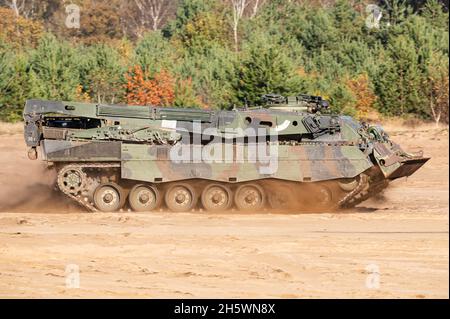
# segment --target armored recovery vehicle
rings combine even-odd
[[[24,111],[25,128],[24,133],[30,159],[42,158],[57,174],[56,184],[63,193],[90,211],[110,212],[119,210],[150,211],[165,209],[176,212],[197,210],[220,211],[235,209],[246,211],[275,210],[318,211],[352,207],[384,190],[392,180],[411,175],[428,160],[420,153],[410,155],[393,142],[381,127],[358,122],[351,117],[326,114],[328,103],[320,97],[301,95],[287,98],[272,94],[263,97],[263,106],[228,110],[213,110],[94,104],[32,100],[27,100]]]

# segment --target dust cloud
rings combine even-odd
[[[67,212],[80,211],[83,209],[78,207],[62,194],[55,188],[56,172],[52,169],[47,168],[46,164],[39,160],[33,162],[27,158],[25,145],[21,136],[14,135],[8,138],[3,138],[4,142],[0,148],[0,210],[11,212],[36,212],[40,213],[45,212]]]

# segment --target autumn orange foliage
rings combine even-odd
[[[367,119],[371,113],[375,112],[374,105],[376,101],[376,96],[370,86],[368,74],[362,74],[353,79],[349,79],[346,83],[346,85],[350,90],[355,98],[356,102],[355,106],[354,106],[357,111],[357,117],[363,119]]]
[[[16,16],[12,10],[7,8],[0,7],[0,37],[7,41],[8,43],[14,47],[29,46],[27,45],[35,46],[36,44],[43,34],[44,28],[41,22],[33,21],[33,20],[24,18],[20,16]]]
[[[85,92],[83,89],[83,87],[80,83],[76,88],[75,100],[81,102],[85,102],[89,103],[91,102],[91,98],[90,97],[89,92]]]
[[[172,105],[175,99],[175,81],[169,72],[165,71],[164,70],[151,76],[139,66],[135,66],[130,68],[128,72],[124,75],[127,81],[126,88],[126,100],[128,105],[146,105],[163,106]]]

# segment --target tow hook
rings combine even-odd
[[[38,157],[37,151],[36,147],[32,147],[28,149],[28,153],[27,154],[29,159],[32,160],[36,160]]]

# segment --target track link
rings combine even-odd
[[[389,182],[384,179],[377,181],[371,181],[371,177],[364,174],[361,174],[359,182],[356,188],[339,201],[339,208],[346,209],[354,207],[359,204],[371,197],[375,196],[384,190],[388,186]]]
[[[97,212],[99,211],[90,200],[87,196],[83,196],[80,194],[84,191],[90,191],[86,188],[74,194],[68,191],[61,182],[60,174],[64,171],[71,169],[79,169],[83,172],[84,176],[87,180],[87,173],[83,169],[93,168],[97,168],[101,169],[106,168],[116,168],[121,166],[117,163],[99,163],[91,162],[93,163],[86,162],[88,163],[72,164],[65,165],[59,169],[58,174],[57,181],[58,188],[67,196],[89,211],[92,212]]]

